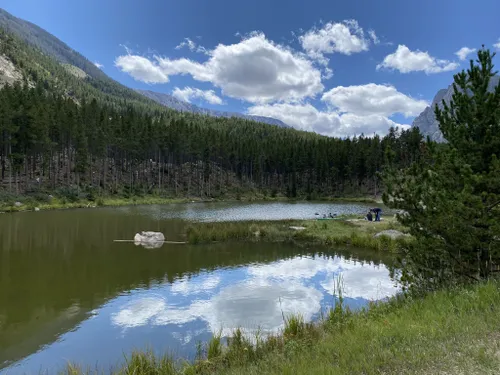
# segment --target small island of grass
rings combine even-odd
[[[323,245],[329,246],[338,245],[344,245],[396,252],[399,245],[412,239],[405,235],[398,238],[392,238],[384,234],[385,231],[392,230],[403,233],[406,229],[398,223],[394,217],[388,217],[379,222],[369,221],[359,216],[345,216],[330,220],[315,220],[253,221],[225,222],[193,223],[187,229],[187,241],[194,244],[201,243],[227,241],[256,241],[279,242],[294,242],[298,244]]]

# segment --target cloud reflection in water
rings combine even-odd
[[[363,264],[338,257],[298,257],[263,265],[255,265],[240,269],[237,274],[238,280],[226,280],[224,270],[218,273],[181,279],[153,294],[147,291],[136,296],[111,317],[113,324],[123,328],[129,328],[147,325],[156,326],[176,325],[171,334],[184,344],[189,342],[203,331],[192,331],[188,324],[197,321],[202,321],[211,332],[222,332],[223,337],[229,335],[237,328],[241,328],[248,338],[253,337],[257,330],[263,334],[276,333],[283,327],[283,315],[300,313],[306,321],[311,321],[320,310],[325,297],[330,298],[335,291],[334,284],[337,275],[342,274],[345,286],[344,296],[348,298],[368,300],[379,299],[394,295],[398,290],[389,277],[389,272],[384,265],[376,266],[369,263]],[[177,300],[182,297],[181,302],[171,302]]]

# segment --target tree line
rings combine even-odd
[[[399,133],[393,128],[386,137],[355,137],[351,139],[340,139],[234,118],[229,119],[179,113],[174,111],[149,113],[137,109],[131,104],[124,110],[95,100],[79,102],[59,94],[42,83],[35,85],[17,83],[0,89],[0,164],[2,185],[5,190],[17,193],[68,188],[105,194],[144,194],[158,192],[175,196],[217,197],[232,192],[253,189],[271,194],[285,194],[290,197],[303,196],[313,197],[350,194],[377,194],[382,190],[378,175],[387,159],[402,167],[420,159],[423,138],[416,128]]]

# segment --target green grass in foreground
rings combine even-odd
[[[376,233],[389,229],[404,230],[393,218],[388,217],[380,222],[369,222],[361,219],[347,218],[337,220],[305,220],[234,222],[196,223],[189,226],[187,230],[187,238],[190,243],[200,243],[235,240],[241,241],[302,242],[324,245],[348,245],[379,250],[397,251],[398,246],[405,240],[393,240],[384,236],[373,238]],[[290,229],[293,227],[301,227],[306,228],[301,230]]]
[[[419,299],[395,298],[386,303],[377,303],[364,310],[353,313],[337,305],[319,324],[307,324],[299,317],[287,317],[284,331],[279,335],[259,340],[253,346],[238,329],[224,346],[218,336],[206,346],[206,354],[193,363],[174,361],[169,356],[159,357],[151,352],[136,352],[128,358],[125,366],[113,373],[130,375],[157,374],[208,374],[242,375],[279,374],[315,375],[320,374],[496,374],[500,372],[500,285],[496,280],[470,287],[436,292]],[[68,374],[82,374],[76,365],[66,369]]]

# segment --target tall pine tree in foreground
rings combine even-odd
[[[401,260],[403,282],[414,287],[432,289],[447,283],[476,281],[487,278],[499,270],[500,260],[500,160],[500,84],[491,91],[490,80],[494,75],[492,59],[496,55],[483,47],[479,52],[476,62],[471,60],[469,69],[454,76],[454,94],[449,105],[443,102],[443,110],[436,107],[435,114],[448,144],[442,147],[429,143],[423,145],[425,152],[422,158],[406,169],[388,168],[383,177],[387,189],[383,198],[388,207],[404,210],[397,219],[409,229],[416,241],[404,249]]]

